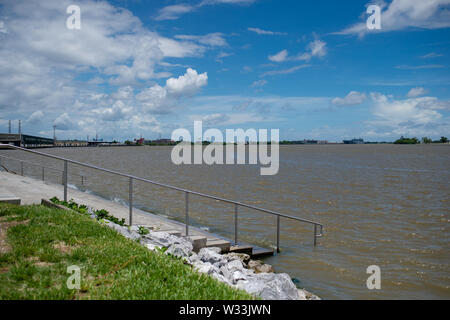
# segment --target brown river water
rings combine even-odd
[[[264,260],[274,266],[276,272],[285,272],[295,279],[298,286],[305,288],[325,299],[450,299],[450,173],[449,169],[450,145],[299,145],[295,146],[280,146],[280,170],[276,176],[260,176],[259,165],[173,165],[170,159],[171,147],[53,148],[40,151],[151,179],[200,192],[243,202],[287,214],[320,222],[324,225],[324,237],[319,239],[317,247],[313,247],[313,226],[296,221],[281,219],[281,253]],[[69,184],[112,200],[126,203],[128,196],[127,179],[69,164]],[[190,196],[190,217],[192,224],[209,228],[211,232],[233,239],[234,225],[234,209],[232,205]],[[140,182],[135,184],[134,200],[137,207],[183,221],[184,213],[184,194]],[[276,245],[276,217],[249,209],[239,208],[239,239],[267,247]],[[62,169],[62,163],[17,151],[0,151],[0,155],[24,159]],[[378,265],[381,270],[381,290],[368,290],[366,284],[369,275],[365,272],[369,265]],[[25,174],[39,178],[42,170],[25,164]],[[61,182],[61,173],[47,171],[45,179]],[[20,167],[17,162],[9,161],[8,168],[18,171]],[[86,175],[84,185],[75,173]]]

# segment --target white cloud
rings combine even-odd
[[[434,29],[445,28],[450,27],[450,19],[449,0],[431,0],[427,1],[421,0],[394,0],[387,5],[383,2],[379,3],[375,2],[374,4],[380,4],[382,8],[381,17],[381,30],[374,31],[388,31],[401,30],[411,28]],[[364,11],[363,17],[364,21],[356,24],[334,34],[354,34],[362,36],[372,31],[367,29],[366,22],[368,16]]]
[[[423,87],[415,87],[417,88],[413,88],[408,92],[407,97],[411,98],[421,96],[427,93],[427,89],[426,91]]]
[[[118,91],[112,94],[111,97],[114,99],[121,100],[128,99],[132,98],[134,89],[130,86],[125,86],[127,87],[122,87],[118,89]]]
[[[251,87],[254,88],[260,88],[266,85],[268,82],[267,80],[261,79],[263,80],[258,80],[252,83]]]
[[[323,41],[317,39],[309,43],[308,48],[309,50],[310,48],[311,56],[316,57],[321,57],[325,56],[327,52],[326,47],[326,43]]]
[[[206,73],[198,74],[193,70],[178,78],[173,76],[169,86],[163,85],[159,91],[156,80],[171,77],[170,73],[155,70],[163,65],[166,58],[199,57],[212,46],[223,41],[218,33],[201,39],[184,40],[164,37],[145,28],[139,19],[127,10],[116,7],[107,2],[87,0],[81,2],[82,20],[81,30],[67,30],[65,23],[67,6],[73,3],[68,0],[50,0],[46,1],[30,0],[26,1],[5,1],[0,8],[0,19],[6,32],[0,32],[0,108],[2,115],[15,114],[11,118],[27,119],[27,129],[30,133],[52,135],[52,124],[57,125],[57,130],[64,130],[64,138],[84,138],[86,134],[94,135],[96,129],[101,134],[121,138],[137,133],[138,127],[134,128],[133,116],[145,118],[148,112],[161,113],[173,111],[178,105],[180,96],[190,96],[207,83]],[[141,128],[149,128],[154,125],[152,132],[162,126],[149,118],[139,122]],[[119,89],[109,86],[113,93],[106,93],[102,83],[117,85]],[[79,80],[87,76],[89,80]],[[44,117],[39,110],[46,112]]]
[[[44,117],[44,113],[40,110],[33,112],[27,120],[28,123],[33,124],[37,124],[41,122]]]
[[[343,98],[337,97],[332,100],[332,103],[336,105],[357,105],[363,103],[366,98],[366,94],[355,91],[351,91]]]
[[[0,21],[0,33],[7,33],[7,31],[5,25],[3,21]]]
[[[223,62],[223,58],[225,58],[233,55],[232,53],[224,52],[223,51],[221,52],[217,55],[216,60],[218,62]]]
[[[201,119],[205,125],[214,125],[221,124],[229,120],[229,116],[225,115],[227,114],[216,113],[214,114],[212,114],[201,117]]]
[[[445,68],[445,66],[441,65],[432,64],[428,65],[420,65],[414,66],[404,65],[400,65],[395,67],[396,69],[407,70],[412,70],[431,69],[436,69]]]
[[[176,35],[175,38],[177,39],[194,41],[204,45],[207,45],[212,47],[217,46],[227,46],[227,42],[226,41],[223,37],[223,33],[211,33],[204,35],[200,36],[196,35]]]
[[[287,35],[287,33],[281,32],[277,32],[273,31],[265,30],[259,28],[249,27],[248,30],[256,33],[260,35]]]
[[[119,100],[118,100],[109,108],[105,108],[97,110],[94,110],[94,112],[98,112],[102,120],[107,121],[116,121],[128,119],[130,114],[131,114],[133,109],[132,107],[128,107],[123,101]]]
[[[195,10],[195,7],[187,4],[176,4],[178,5],[173,5],[167,6],[159,10],[157,15],[154,19],[160,21],[163,20],[173,20],[178,19],[180,15],[191,12]]]
[[[196,70],[188,68],[185,74],[177,78],[171,78],[166,81],[166,86],[164,87],[156,84],[148,88],[146,88],[136,95],[136,98],[138,102],[142,107],[144,111],[162,114],[169,113],[173,110],[177,103],[177,99],[194,95],[199,89],[207,84],[207,80],[208,78],[207,73],[198,74]]]
[[[158,21],[167,20],[174,20],[178,19],[181,15],[196,11],[198,9],[204,6],[210,5],[225,4],[231,4],[246,5],[251,4],[257,0],[204,0],[196,5],[189,4],[187,3],[183,3],[172,5],[167,6],[159,9],[157,15],[153,18]]]
[[[198,91],[199,89],[207,84],[208,77],[206,72],[198,75],[197,71],[190,68],[189,67],[184,75],[177,78],[171,78],[166,81],[166,85],[168,92],[174,94],[178,96],[185,95],[191,95]]]
[[[247,4],[251,4],[257,1],[255,0],[204,0],[198,5],[201,6],[207,5],[226,4],[243,4],[243,5]]]
[[[372,127],[373,134],[389,136],[397,136],[404,135],[421,137],[425,135],[436,136],[443,134],[447,134],[450,128],[448,122],[438,110],[446,109],[450,109],[450,101],[441,101],[434,97],[427,97],[411,98],[403,100],[396,100],[389,96],[378,93],[371,93],[371,97],[374,104],[373,111],[376,120],[366,122]]]
[[[286,60],[288,56],[288,52],[287,50],[283,50],[278,53],[274,55],[269,55],[269,60],[275,62],[282,62]]]
[[[262,74],[261,77],[271,76],[283,74],[290,74],[295,72],[298,70],[309,67],[311,66],[308,64],[302,64],[304,65],[300,65],[292,67],[287,69],[277,70],[268,71]]]
[[[62,114],[54,120],[53,125],[55,125],[58,130],[67,130],[76,129],[77,127],[77,123],[66,113],[64,113]]]
[[[421,55],[421,58],[426,59],[432,58],[436,58],[439,57],[444,56],[443,54],[439,54],[434,52],[431,52],[431,53],[423,55],[422,57]]]
[[[155,85],[145,89],[143,89],[140,93],[136,95],[136,99],[140,102],[143,107],[143,110],[147,112],[165,113],[169,112],[168,108],[169,108],[172,102],[168,99],[167,89],[159,85]]]
[[[307,48],[308,50],[307,52],[301,53],[295,56],[289,56],[288,51],[285,49],[274,55],[269,55],[269,60],[274,62],[295,61],[309,61],[313,57],[324,57],[327,53],[326,42],[316,39],[308,44]]]

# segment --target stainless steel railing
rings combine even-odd
[[[7,168],[5,164],[6,164],[2,159],[17,161],[20,163],[20,175],[24,176],[24,164],[28,164],[34,166],[39,167],[42,169],[41,176],[42,181],[45,181],[45,169],[46,169],[59,172],[64,173],[64,170],[61,170],[56,168],[45,166],[40,164],[32,163],[32,162],[19,159],[15,158],[8,157],[0,155],[0,166],[3,166],[4,168],[9,170],[15,173],[17,173]],[[74,173],[71,175],[75,175],[80,177],[81,181],[81,185],[84,185],[84,180],[85,182],[86,177],[82,175]]]
[[[109,173],[128,178],[129,180],[129,224],[132,225],[133,211],[133,180],[140,181],[178,191],[185,193],[185,231],[187,237],[189,234],[189,194],[196,195],[201,197],[215,200],[227,203],[234,204],[234,218],[235,222],[234,237],[235,246],[238,242],[238,207],[244,207],[273,215],[277,217],[277,252],[280,252],[280,217],[309,224],[314,225],[314,231],[313,235],[314,239],[314,246],[317,246],[317,239],[323,235],[323,225],[317,222],[284,214],[274,211],[258,207],[240,202],[214,196],[198,192],[161,183],[147,179],[123,173],[89,164],[84,163],[77,161],[24,148],[6,144],[0,144],[0,148],[6,148],[19,150],[59,160],[64,161],[63,179],[64,191],[64,200],[67,201],[67,185],[68,163],[71,163],[85,167]]]

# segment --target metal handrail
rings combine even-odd
[[[0,156],[0,158],[1,158],[9,160],[13,160],[18,161],[22,164],[22,163],[26,163],[31,165],[47,169],[56,171],[60,172],[64,172],[64,170],[59,169],[42,165],[19,159],[15,158],[8,157],[4,156]],[[86,177],[82,175],[76,173],[72,173],[70,174],[75,175],[81,177],[82,186],[84,183]],[[44,180],[45,176],[44,177],[44,172],[43,170],[42,176],[42,180]],[[21,175],[23,175],[23,167],[21,167]]]
[[[7,144],[0,144],[0,148],[7,148],[19,150],[32,153],[59,160],[64,161],[63,181],[64,187],[64,200],[67,201],[67,177],[68,163],[71,163],[89,168],[129,178],[129,224],[132,225],[132,214],[133,202],[132,198],[133,188],[133,180],[141,181],[185,193],[185,218],[186,236],[189,236],[189,194],[224,202],[234,204],[235,206],[235,246],[237,243],[238,225],[237,221],[238,215],[238,206],[244,207],[271,214],[277,216],[277,252],[280,252],[280,217],[294,220],[314,225],[314,245],[317,245],[317,238],[322,237],[323,233],[323,225],[317,222],[280,213],[275,211],[262,208],[240,202],[206,194],[162,183],[120,172],[73,160],[28,149]],[[318,226],[320,230],[319,234],[317,230]]]

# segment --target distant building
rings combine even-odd
[[[343,143],[346,144],[364,144],[364,140],[360,138],[359,139],[345,140],[343,140]]]
[[[53,139],[41,137],[22,134],[0,133],[0,143],[5,144],[11,144],[22,147],[29,148],[46,147],[53,146],[54,142]]]
[[[176,142],[170,139],[158,139],[156,140],[145,140],[144,139],[143,144],[156,145],[172,145],[176,144]]]
[[[89,142],[88,141],[72,140],[57,140],[56,142],[55,140],[54,146],[59,147],[84,147],[88,146]]]

